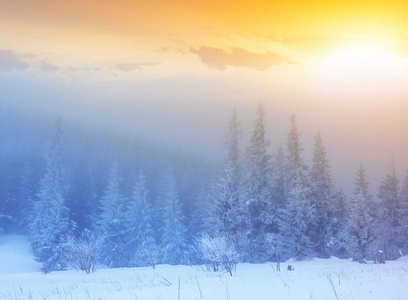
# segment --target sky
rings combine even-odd
[[[64,119],[88,126],[99,126],[147,136],[153,140],[170,143],[209,155],[220,152],[224,130],[233,108],[237,107],[247,140],[253,123],[256,105],[261,102],[266,106],[268,136],[272,142],[271,152],[285,143],[291,113],[296,113],[306,155],[312,151],[313,137],[319,130],[327,147],[335,179],[340,182],[353,179],[360,161],[365,164],[369,178],[377,185],[389,169],[393,156],[400,176],[405,175],[408,165],[408,6],[406,1],[245,1],[157,0],[153,1],[107,0],[70,1],[50,0],[0,0],[0,105],[9,110],[22,111],[29,115],[62,115]]]

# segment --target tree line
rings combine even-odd
[[[209,257],[218,257],[213,269],[222,264],[231,274],[231,265],[239,261],[246,262],[283,261],[290,258],[331,257],[351,258],[362,263],[375,258],[379,250],[389,259],[395,259],[408,253],[408,175],[400,185],[393,163],[378,189],[378,201],[370,194],[363,164],[358,166],[354,183],[355,189],[350,199],[334,184],[323,140],[318,132],[314,138],[312,165],[308,166],[304,161],[301,137],[294,114],[291,118],[286,144],[273,153],[269,151],[270,141],[267,137],[264,106],[260,104],[257,108],[255,121],[248,145],[242,147],[242,131],[237,111],[233,110],[225,135],[225,155],[223,169],[217,174],[205,170],[205,164],[182,156],[173,156],[164,151],[136,144],[136,148],[147,148],[143,155],[136,159],[131,151],[124,151],[121,143],[114,152],[107,152],[98,158],[65,148],[62,122],[58,118],[41,159],[38,154],[20,155],[10,152],[3,153],[1,159],[0,212],[1,230],[5,232],[22,232],[28,235],[37,260],[43,263],[45,271],[65,269],[72,256],[74,244],[76,252],[97,251],[94,259],[110,267],[154,266],[159,263],[176,264],[208,263]]]

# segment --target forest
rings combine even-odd
[[[238,112],[233,110],[230,119],[225,122],[225,141],[222,165],[211,163],[204,157],[197,157],[179,150],[170,150],[162,145],[150,143],[141,137],[131,138],[110,133],[68,134],[65,130],[63,119],[57,117],[52,127],[52,134],[43,140],[32,143],[20,140],[28,137],[4,138],[0,158],[0,232],[24,234],[28,236],[37,260],[42,263],[44,272],[65,269],[81,253],[95,253],[94,260],[112,268],[123,267],[152,266],[159,264],[183,265],[209,263],[216,249],[230,260],[230,266],[240,262],[285,261],[291,257],[300,260],[312,257],[325,258],[331,257],[350,258],[361,263],[378,260],[378,253],[384,253],[386,261],[396,259],[408,253],[408,176],[398,180],[393,161],[374,195],[370,194],[364,164],[356,165],[355,178],[348,178],[354,185],[353,195],[347,196],[333,180],[324,142],[319,132],[315,134],[310,166],[305,163],[301,137],[295,115],[291,115],[286,142],[275,154],[269,151],[270,141],[265,126],[267,118],[263,104],[258,104],[249,142],[244,146]],[[214,270],[220,263],[228,270],[228,264],[217,261]]]

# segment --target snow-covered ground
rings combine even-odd
[[[39,264],[33,261],[26,239],[20,236],[2,236],[0,240],[0,299],[180,299],[184,300],[207,299],[212,300],[221,299],[232,300],[317,299],[328,300],[332,299],[379,300],[408,300],[408,257],[380,265],[371,264],[363,265],[351,261],[332,258],[327,260],[317,259],[306,261],[290,261],[282,264],[280,272],[276,271],[275,265],[271,263],[261,264],[239,264],[232,277],[222,272],[209,272],[199,266],[179,266],[159,265],[155,270],[151,268],[99,269],[92,274],[70,270],[62,272],[53,272],[46,275],[41,273]],[[288,263],[294,267],[295,271],[287,271]]]

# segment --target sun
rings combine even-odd
[[[362,78],[366,77],[369,79],[380,76],[381,77],[393,76],[401,71],[402,67],[402,62],[397,56],[380,48],[365,46],[359,47],[349,48],[329,56],[323,59],[323,66],[327,72],[332,74],[333,76],[341,78],[342,77]]]
[[[338,89],[349,89],[357,91],[366,90],[380,90],[389,89],[398,85],[403,81],[406,82],[407,72],[407,61],[400,58],[391,52],[379,47],[367,46],[360,46],[356,47],[345,48],[338,51],[318,60],[318,72],[321,82],[329,88]]]

